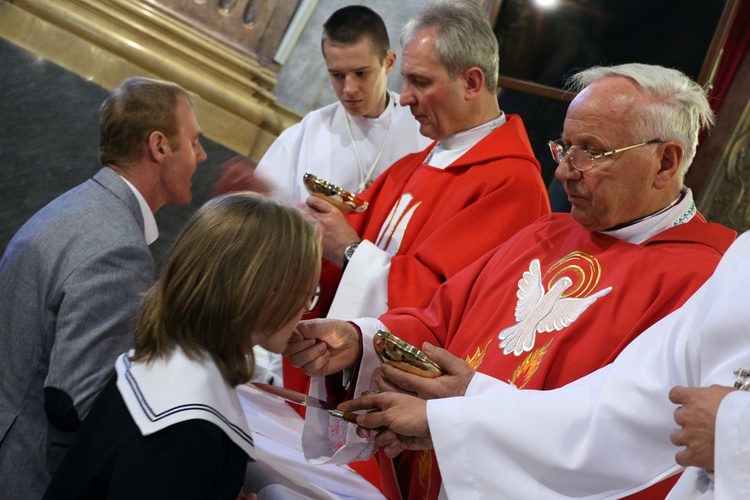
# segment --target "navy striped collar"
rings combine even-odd
[[[181,349],[175,349],[168,358],[159,359],[150,363],[129,361],[134,351],[121,355],[116,362],[117,386],[132,417],[144,436],[148,435],[180,422],[197,419],[208,421],[216,425],[236,444],[252,457],[254,453],[253,441],[236,390],[227,383],[210,356],[206,354],[202,360],[188,358]]]

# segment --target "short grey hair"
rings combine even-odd
[[[411,20],[402,29],[400,41],[403,48],[421,29],[435,27],[438,31],[436,46],[438,58],[453,79],[473,67],[479,67],[485,75],[485,86],[491,93],[496,94],[499,68],[499,53],[498,44],[487,15],[476,3],[466,0],[433,0],[425,3]]]
[[[635,132],[647,140],[657,138],[665,140],[676,140],[684,146],[684,155],[679,170],[680,179],[683,181],[695,155],[700,133],[714,124],[715,116],[708,101],[706,91],[686,75],[678,70],[660,66],[635,63],[630,63],[611,67],[597,66],[584,70],[572,76],[567,83],[571,90],[578,92],[595,82],[604,78],[620,76],[632,79],[642,88],[644,93],[654,99],[651,103],[646,105],[639,119],[635,125]]]

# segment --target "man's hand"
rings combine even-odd
[[[339,404],[338,409],[351,412],[359,410],[373,410],[361,415],[357,418],[358,434],[363,437],[374,437],[376,443],[384,448],[386,455],[392,458],[404,450],[412,450],[429,449],[433,447],[426,416],[426,401],[409,395],[390,392],[365,396]],[[375,435],[371,430],[385,427],[389,429]]]
[[[714,470],[714,449],[716,417],[719,405],[725,396],[735,389],[717,385],[713,385],[707,388],[688,388],[679,386],[672,388],[669,394],[670,401],[681,406],[676,409],[674,413],[675,422],[682,428],[673,430],[670,434],[670,439],[674,445],[687,447],[675,455],[676,462],[682,466],[693,466],[703,468],[710,471]]]
[[[360,237],[345,218],[341,211],[323,199],[315,196],[310,196],[307,200],[306,214],[316,220],[322,236],[323,257],[341,269],[343,265],[343,255],[347,246],[353,243],[360,241]]]
[[[444,349],[425,342],[422,347],[423,352],[443,369],[445,374],[439,377],[433,378],[424,377],[406,372],[396,368],[386,363],[380,366],[374,374],[376,385],[381,392],[390,391],[403,392],[413,394],[423,399],[428,399],[463,396],[475,372],[473,368],[467,363],[453,355]]]
[[[357,359],[360,341],[359,332],[350,322],[328,319],[301,321],[289,342],[286,349],[282,354],[290,357],[292,365],[302,368],[305,373],[310,376],[325,376],[353,366]]]
[[[235,157],[223,163],[218,167],[219,175],[217,180],[214,185],[212,192],[212,196],[218,196],[224,194],[241,191],[252,191],[260,193],[266,196],[270,196],[273,189],[270,182],[254,172],[257,165],[253,160],[243,156],[235,156]]]
[[[235,500],[257,500],[257,495],[258,494],[254,493],[245,494],[242,488],[241,488]]]

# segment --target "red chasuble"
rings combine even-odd
[[[426,341],[445,347],[452,353],[466,360],[479,371],[522,388],[535,389],[554,389],[575,380],[611,362],[624,347],[649,326],[681,306],[707,279],[736,235],[733,231],[717,224],[708,224],[699,213],[689,222],[666,230],[638,245],[586,230],[568,214],[551,214],[519,232],[516,236],[457,275],[439,290],[429,308],[393,310],[380,317],[393,333],[419,347]],[[401,453],[391,466],[381,453],[382,488],[387,498],[437,498],[440,484],[439,473],[433,452]],[[502,415],[498,415],[498,425],[502,424]]]
[[[426,307],[442,283],[529,224],[550,212],[547,192],[541,177],[539,164],[533,155],[523,123],[518,116],[509,115],[505,124],[494,130],[447,168],[441,169],[426,165],[424,161],[434,145],[419,153],[409,155],[394,163],[360,196],[370,202],[370,208],[361,214],[353,214],[347,217],[362,239],[371,241],[392,255],[388,284],[388,307]],[[304,318],[325,317],[334,296],[341,274],[339,269],[324,260],[321,278],[321,296],[316,310]],[[292,367],[284,358],[284,386],[306,392],[307,378],[300,370]],[[400,202],[404,208],[391,217],[392,209]]]
[[[547,192],[541,177],[539,165],[533,154],[523,123],[518,116],[509,115],[505,124],[497,128],[445,169],[432,167],[423,163],[434,145],[419,153],[409,155],[394,163],[360,196],[370,202],[370,208],[361,214],[351,214],[347,218],[361,238],[368,240],[392,255],[388,286],[388,308],[428,306],[438,287],[449,278],[550,210]],[[320,281],[326,283],[319,303],[330,306],[341,271],[328,264]],[[328,312],[326,308],[316,312],[321,318]],[[392,211],[399,204],[399,210]]]
[[[368,210],[347,217],[362,239],[369,240],[392,255],[388,284],[388,307],[424,307],[428,305],[439,286],[448,279],[524,227],[550,212],[548,196],[522,120],[517,116],[508,114],[506,123],[494,130],[444,170],[424,164],[435,144],[419,153],[407,155],[387,169],[360,197],[370,202]],[[341,270],[324,260],[320,281],[321,295],[317,309],[304,319],[326,316],[341,277]],[[309,378],[299,369],[294,367],[284,358],[284,386],[307,393]],[[400,202],[399,209],[391,213]]]

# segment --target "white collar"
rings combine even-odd
[[[693,198],[691,189],[683,187],[680,193],[673,203],[661,211],[643,218],[638,221],[616,230],[602,231],[603,234],[635,244],[639,244],[667,229],[687,222],[693,218],[697,211]]]
[[[492,131],[506,123],[506,115],[501,111],[499,117],[489,121],[471,129],[459,132],[439,141],[425,159],[424,163],[437,168],[443,169],[450,165],[459,158],[467,151],[492,132]]]
[[[467,149],[477,143],[495,129],[501,126],[506,122],[506,115],[501,111],[499,117],[470,129],[453,134],[438,142],[438,146],[444,150]]]
[[[145,199],[135,186],[124,177],[120,175],[120,176],[135,195],[142,213],[144,224],[144,234],[147,245],[151,244],[158,238],[159,234],[154,215]]]
[[[217,426],[236,444],[253,458],[254,446],[244,414],[235,389],[228,384],[210,356],[204,352],[204,360],[195,360],[187,357],[181,349],[177,348],[166,358],[160,358],[150,363],[129,361],[134,351],[120,355],[116,362],[117,386],[134,421],[144,436],[151,434],[180,422],[197,419],[210,422]]]
[[[395,108],[397,101],[393,94],[388,90],[386,90],[386,96],[387,101],[384,109],[381,114],[376,117],[368,117],[351,115],[347,113],[347,116],[352,120],[359,123],[364,124],[371,123],[377,120],[389,117],[392,113]],[[341,111],[342,109],[346,113],[343,103],[340,107]]]

